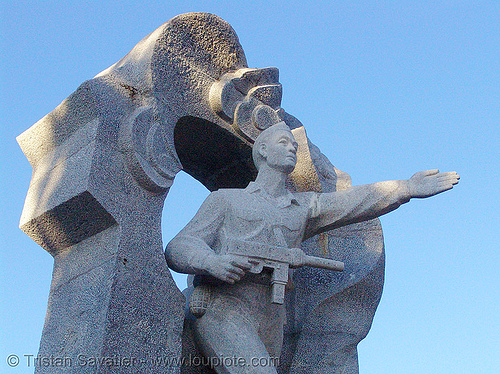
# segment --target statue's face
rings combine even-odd
[[[269,136],[269,137],[265,144],[263,157],[266,159],[266,164],[275,169],[279,170],[288,174],[292,172],[295,167],[297,160],[297,152],[298,144],[290,131],[283,130],[279,130]]]

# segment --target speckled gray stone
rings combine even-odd
[[[189,323],[184,327],[185,298],[175,285],[163,256],[160,220],[164,200],[177,172],[183,169],[213,191],[223,188],[243,188],[258,175],[251,159],[251,146],[260,131],[284,120],[299,143],[297,166],[287,184],[292,191],[336,191],[350,187],[350,177],[334,167],[309,140],[300,121],[281,108],[282,89],[277,68],[249,69],[241,46],[232,27],[214,14],[190,13],[175,17],[146,37],[124,58],[82,85],[56,108],[17,138],[34,170],[20,222],[21,229],[54,256],[54,269],[47,314],[39,351],[39,357],[70,358],[73,364],[62,368],[51,365],[36,367],[36,373],[83,372],[108,373],[180,373],[180,365],[165,365],[165,359],[201,357],[193,344]],[[302,248],[307,254],[345,261],[345,274],[335,275],[312,269],[300,269],[293,274],[295,286],[286,300],[288,318],[279,372],[284,373],[357,373],[356,345],[368,332],[382,289],[384,260],[382,234],[378,221],[374,220],[320,234],[304,243]],[[182,373],[211,373],[206,367],[183,365]],[[114,359],[93,366],[89,363],[107,358]]]
[[[152,365],[152,359],[180,358],[184,297],[174,284],[163,255],[160,220],[164,199],[176,173],[182,168],[178,155],[190,154],[189,149],[206,139],[213,142],[221,133],[228,142],[227,155],[237,154],[244,164],[249,148],[230,126],[212,111],[208,99],[209,88],[225,71],[246,68],[245,57],[236,35],[228,24],[216,16],[203,13],[193,13],[175,17],[141,41],[130,53],[117,63],[83,84],[54,110],[18,137],[18,142],[33,167],[33,174],[20,224],[21,229],[54,256],[54,270],[47,315],[39,351],[41,357],[71,357],[73,364],[63,372],[82,372],[77,357],[119,357],[135,360],[135,365],[88,367],[89,372],[178,373],[177,365]],[[233,160],[220,157],[219,163],[185,169],[193,174],[210,180],[213,188],[234,176],[222,173]],[[250,180],[253,170],[244,167],[236,176],[240,184]],[[37,366],[36,373],[60,372],[61,368]],[[201,148],[197,150],[199,160],[206,158]],[[205,132],[208,123],[214,127],[210,133]],[[173,133],[178,123],[178,137]]]

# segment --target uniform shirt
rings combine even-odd
[[[406,181],[388,181],[373,184],[353,187],[342,191],[327,193],[305,192],[294,193],[287,191],[285,195],[276,198],[272,197],[256,182],[251,182],[246,189],[221,189],[210,194],[195,216],[167,246],[166,254],[169,265],[175,271],[191,274],[204,274],[204,261],[209,254],[220,253],[224,243],[229,239],[234,239],[290,248],[299,247],[302,241],[320,232],[353,223],[372,219],[395,209],[410,199]]]

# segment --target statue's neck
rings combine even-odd
[[[266,193],[272,197],[278,197],[287,194],[286,183],[287,174],[281,171],[276,170],[271,168],[264,164],[259,170],[257,177],[255,181]]]

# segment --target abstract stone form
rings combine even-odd
[[[160,220],[164,201],[177,173],[183,169],[212,191],[229,187],[243,188],[257,175],[251,159],[251,146],[259,131],[280,121],[285,121],[299,143],[297,167],[291,176],[289,188],[294,191],[335,191],[350,187],[350,177],[333,166],[309,140],[300,121],[281,108],[282,89],[276,68],[248,69],[243,50],[233,29],[219,17],[205,13],[189,13],[173,18],[142,40],[121,60],[82,85],[56,108],[18,137],[18,142],[33,168],[33,173],[20,223],[21,229],[54,257],[54,268],[47,313],[39,354],[45,356],[129,357],[135,359],[135,365],[101,366],[95,372],[146,373],[179,373],[206,369],[152,365],[153,358],[181,358],[185,298],[174,284],[163,255]],[[307,254],[331,258],[345,262],[345,271],[337,274],[307,267],[294,273],[295,288],[286,301],[288,318],[280,370],[284,373],[358,373],[356,344],[366,336],[381,295],[384,272],[384,251],[381,227],[377,219],[324,233],[310,239],[302,247]],[[36,373],[55,373],[58,368],[37,366]],[[75,364],[65,372],[80,372]],[[189,341],[185,344],[185,354],[189,353]]]

